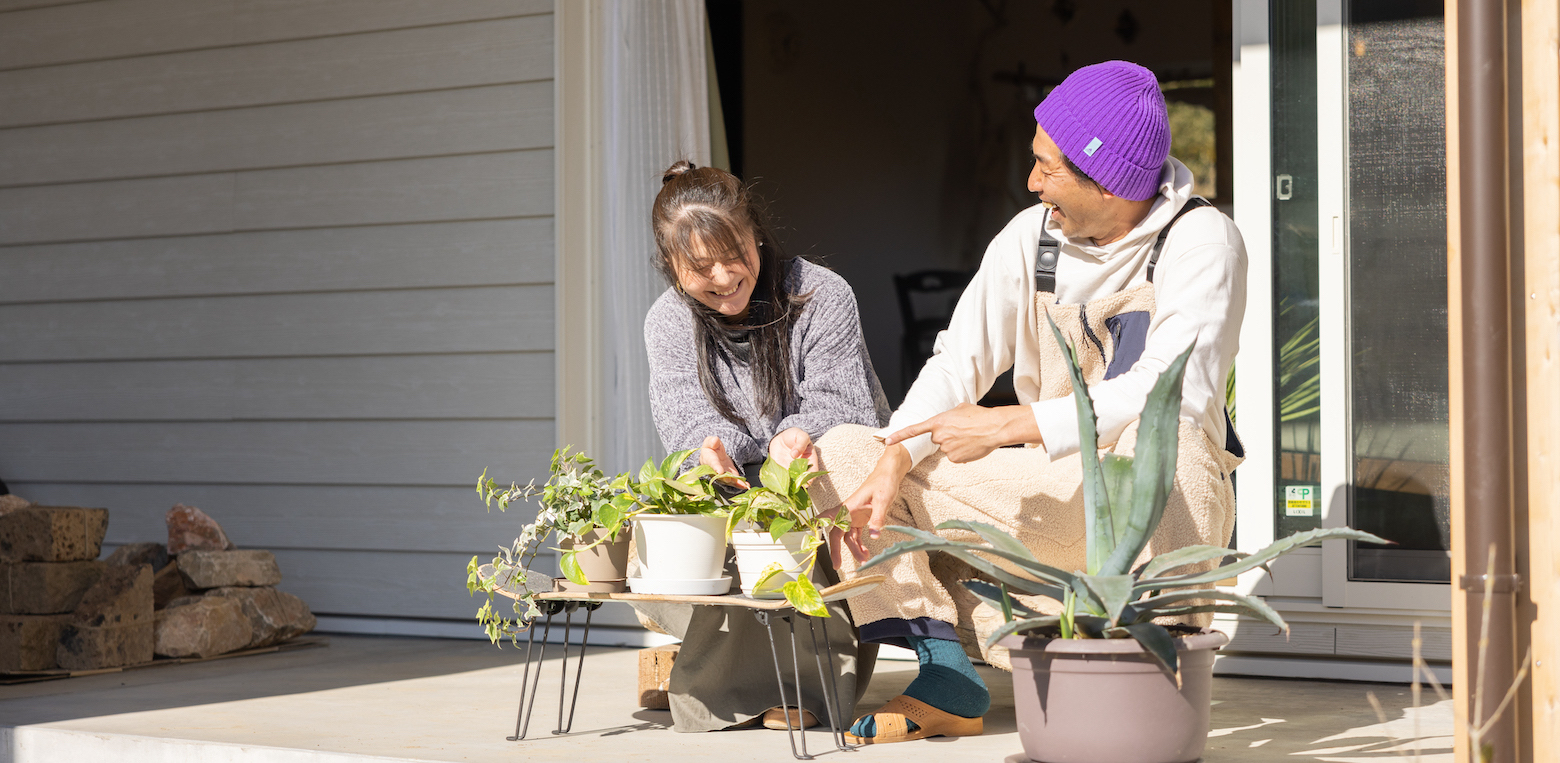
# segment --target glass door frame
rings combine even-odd
[[[1235,0],[1240,59],[1234,82],[1236,102],[1248,105],[1234,113],[1236,221],[1244,236],[1249,258],[1247,308],[1236,365],[1238,426],[1249,455],[1237,478],[1237,550],[1252,552],[1273,542],[1275,529],[1276,446],[1274,377],[1272,207],[1275,190],[1271,154],[1268,0]],[[1317,0],[1317,86],[1318,204],[1321,366],[1321,526],[1342,527],[1348,524],[1353,453],[1350,380],[1347,95],[1345,0]],[[1339,540],[1300,550],[1274,564],[1272,578],[1258,572],[1241,576],[1239,590],[1276,597],[1319,598],[1325,607],[1389,610],[1450,611],[1450,585],[1441,584],[1349,581],[1348,542]]]

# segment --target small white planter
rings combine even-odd
[[[722,578],[726,553],[726,518],[717,516],[695,515],[660,515],[642,514],[633,518],[633,538],[640,568],[639,579],[643,581],[708,581]]]
[[[806,552],[801,549],[808,534],[801,532],[785,533],[777,543],[768,532],[733,532],[732,544],[736,551],[736,559],[743,592],[755,598],[764,599],[784,599],[781,587],[787,583],[796,580],[799,573],[807,567],[809,559],[813,552]],[[775,563],[780,564],[784,572],[771,578],[759,589],[755,590],[755,584],[768,566]]]

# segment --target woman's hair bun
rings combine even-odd
[[[680,160],[667,169],[663,174],[662,179],[663,185],[668,183],[678,176],[686,172],[697,169],[696,165],[690,161],[686,160]]]

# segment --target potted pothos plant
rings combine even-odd
[[[729,590],[730,578],[722,575],[726,557],[726,513],[730,505],[714,484],[715,471],[703,464],[681,473],[681,467],[694,450],[672,452],[659,463],[648,459],[635,479],[625,473],[611,483],[621,491],[634,527],[634,541],[640,576],[629,580],[630,589],[637,593],[686,594],[723,594]]]
[[[760,470],[760,484],[733,498],[728,523],[743,591],[754,598],[783,598],[798,611],[821,618],[829,616],[816,586],[811,579],[819,550],[833,528],[849,528],[850,518],[844,511],[825,516],[816,513],[806,487],[823,472],[809,470],[809,461],[795,458],[788,467],[782,467],[772,459],[767,459]]]
[[[1210,545],[1195,545],[1162,554],[1140,565],[1133,566],[1158,527],[1174,483],[1182,382],[1190,347],[1159,376],[1142,412],[1134,455],[1098,454],[1095,413],[1074,352],[1052,323],[1052,329],[1069,362],[1080,427],[1086,538],[1086,570],[1067,571],[1041,562],[1012,535],[985,523],[958,520],[940,523],[936,529],[968,531],[984,539],[982,543],[952,541],[913,527],[889,528],[911,536],[862,566],[863,570],[899,554],[933,550],[951,554],[997,582],[970,580],[962,584],[1005,617],[986,643],[1008,647],[1012,659],[1017,720],[1026,755],[1033,760],[1087,760],[1102,763],[1184,763],[1201,757],[1209,728],[1213,652],[1229,641],[1221,632],[1159,623],[1156,619],[1208,613],[1233,613],[1265,620],[1288,632],[1284,619],[1260,598],[1204,586],[1259,568],[1290,550],[1330,538],[1389,543],[1373,534],[1347,528],[1320,529],[1291,535],[1249,555]],[[1060,614],[1043,614],[1013,597],[1017,593],[1046,597],[1060,603]],[[1208,572],[1186,568],[1215,560],[1228,560]]]
[[[474,556],[468,566],[468,591],[486,593],[487,599],[477,615],[493,641],[541,613],[534,600],[536,593],[555,589],[621,591],[626,577],[629,537],[628,516],[634,505],[617,480],[603,473],[591,458],[566,446],[552,453],[547,482],[502,487],[484,470],[475,489],[490,510],[495,503],[501,512],[516,502],[535,500],[541,507],[534,520],[523,526],[519,535],[485,566]],[[556,539],[562,580],[540,586],[529,568],[549,537]],[[491,607],[494,595],[500,587],[516,594],[515,611],[517,622],[496,614]]]

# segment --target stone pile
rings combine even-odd
[[[313,629],[316,620],[302,600],[273,588],[282,578],[272,552],[236,549],[218,524],[199,509],[178,504],[167,513],[168,543],[135,543],[119,547],[105,559],[98,560],[108,521],[107,509],[36,506],[14,495],[0,496],[0,671],[91,670],[152,662],[153,657],[205,657],[277,644]]]

